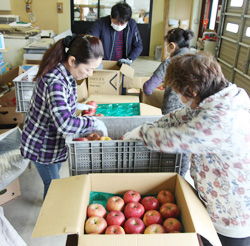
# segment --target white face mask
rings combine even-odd
[[[123,25],[117,25],[111,22],[111,25],[114,30],[119,32],[120,31],[121,31],[126,28],[127,24],[127,23]]]
[[[180,101],[183,105],[184,107],[191,108],[191,106],[193,102],[194,99],[192,98],[188,101],[184,103],[182,100],[182,95],[177,93],[177,95]]]
[[[171,57],[171,55],[173,51],[167,52],[169,51],[166,52],[167,56],[167,57]],[[167,51],[169,49],[167,48],[171,45],[169,43],[166,49]]]

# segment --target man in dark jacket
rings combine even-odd
[[[118,61],[118,65],[120,66],[124,63],[129,65],[141,54],[143,47],[142,42],[136,22],[131,18],[132,14],[131,7],[126,3],[120,2],[112,7],[110,16],[103,17],[99,19],[92,25],[91,29],[86,32],[101,39],[103,44],[104,50],[104,60],[113,60]]]

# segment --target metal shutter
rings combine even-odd
[[[250,97],[250,68],[249,64],[250,56],[250,9],[249,0],[244,0],[242,6],[232,6],[233,2],[237,5],[241,1],[231,0],[223,0],[222,4],[222,8],[220,21],[218,29],[218,36],[215,55],[221,65],[224,74],[227,79],[228,80],[236,84],[240,87],[245,89]],[[231,31],[235,28],[237,30],[238,25],[238,31]]]

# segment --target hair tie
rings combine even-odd
[[[72,36],[66,36],[63,40],[64,46],[68,48],[69,48],[73,41],[76,39],[77,35],[76,34],[72,34]]]

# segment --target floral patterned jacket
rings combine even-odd
[[[238,238],[250,236],[250,115],[249,111],[250,107],[250,100],[246,92],[234,84],[229,83],[228,87],[202,101],[196,109],[182,108],[164,116],[154,123],[147,123],[142,126],[140,130],[140,137],[150,149],[165,152],[187,152],[191,154],[190,160],[191,164],[190,172],[193,179],[200,198],[204,203],[218,233],[225,236]]]

